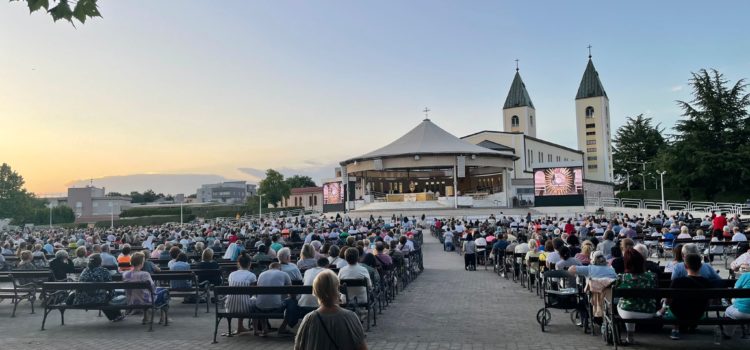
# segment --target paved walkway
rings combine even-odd
[[[378,317],[378,325],[367,334],[370,349],[531,349],[535,350],[560,349],[607,349],[600,337],[585,336],[563,311],[553,310],[551,323],[547,332],[542,333],[535,319],[536,312],[542,305],[541,299],[516,284],[480,267],[478,271],[468,272],[463,270],[463,258],[455,253],[444,252],[436,239],[427,235],[423,248],[425,259],[425,271]],[[46,331],[40,333],[41,313],[31,314],[27,303],[20,307],[16,318],[9,317],[12,308],[7,301],[0,304],[0,349],[54,349],[78,347],[91,349],[114,348],[129,348],[134,346],[156,348],[178,347],[182,350],[193,349],[232,349],[240,347],[256,349],[290,349],[294,340],[290,338],[256,338],[252,336],[220,338],[218,344],[210,344],[213,328],[213,310],[208,315],[202,310],[197,318],[192,317],[192,306],[172,302],[172,322],[169,327],[155,326],[155,332],[148,333],[136,315],[116,325],[96,316],[96,312],[66,311],[66,326],[59,326],[59,313],[53,312],[48,320]],[[720,347],[712,344],[713,338],[709,329],[700,330],[700,334],[687,336],[681,341],[670,341],[666,328],[658,334],[638,334],[637,339],[644,349],[741,349],[748,349],[750,341],[737,339],[726,341]],[[223,322],[221,331],[227,327]]]

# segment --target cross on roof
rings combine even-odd
[[[423,111],[423,112],[425,115],[425,119],[429,120],[429,115],[428,115],[431,110],[427,107],[425,107]]]
[[[518,65],[519,59],[515,59],[516,65],[516,70],[518,73],[519,69],[519,63]]]
[[[589,46],[587,47],[589,52],[589,58],[590,58],[592,57],[591,52],[592,45],[591,47],[591,45],[587,45]]]

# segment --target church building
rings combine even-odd
[[[462,137],[466,141],[483,147],[502,152],[518,157],[510,174],[510,192],[515,201],[533,202],[534,196],[533,168],[582,167],[584,196],[587,203],[603,197],[614,197],[609,101],[590,56],[575,98],[575,118],[577,130],[578,149],[574,149],[541,139],[537,135],[536,127],[539,122],[546,122],[538,117],[532,100],[517,68],[503,107],[502,131],[494,131],[486,130]],[[557,123],[565,121],[545,121]]]

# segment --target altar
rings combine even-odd
[[[433,201],[437,199],[434,193],[428,192],[423,192],[421,193],[415,193],[393,194],[386,194],[386,202],[412,202]]]

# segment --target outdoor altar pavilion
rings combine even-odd
[[[479,197],[494,200],[496,204],[508,205],[509,182],[508,175],[514,166],[514,162],[519,159],[511,148],[496,144],[475,145],[458,138],[439,127],[429,119],[424,119],[420,124],[390,144],[360,156],[349,159],[340,163],[343,183],[355,183],[355,198],[366,203],[384,199],[388,202],[421,201],[439,201],[454,207],[462,206],[471,199]]]

